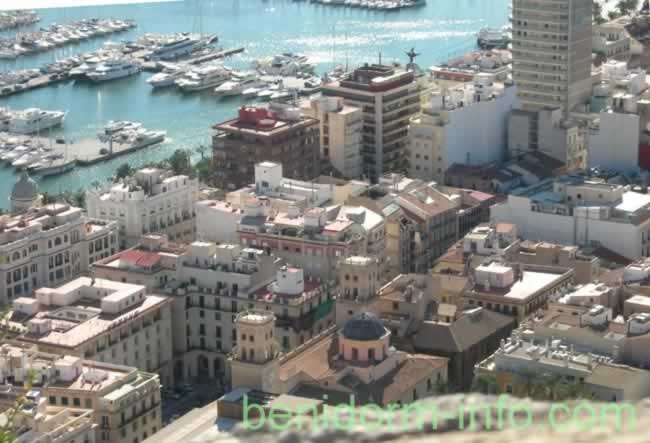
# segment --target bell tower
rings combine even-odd
[[[241,387],[247,387],[253,389],[258,389],[268,392],[275,392],[279,390],[275,384],[279,352],[277,343],[275,339],[275,316],[272,312],[264,311],[247,311],[239,314],[235,320],[236,324],[237,344],[229,360],[231,367],[232,388]]]

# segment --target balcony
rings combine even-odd
[[[133,422],[138,420],[147,415],[152,411],[160,406],[160,402],[159,401],[152,403],[145,410],[139,409],[139,413],[125,420],[120,420],[119,428],[123,428],[123,427],[127,426]]]

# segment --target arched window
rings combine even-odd
[[[54,243],[55,246],[57,246],[61,245],[62,241],[60,237],[56,237]]]

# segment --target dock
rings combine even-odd
[[[67,74],[59,74],[57,75],[47,74],[31,79],[24,83],[18,84],[11,87],[8,86],[0,89],[0,97],[5,97],[20,93],[25,92],[44,87],[50,86],[70,80]]]
[[[182,58],[177,61],[197,66],[211,61],[220,59],[237,54],[241,53],[245,51],[245,47],[236,48],[218,51],[208,54],[196,57]],[[161,69],[157,61],[145,61],[142,57],[142,66],[144,71],[151,72],[159,72]]]
[[[11,135],[11,137],[16,137],[22,140],[31,140],[31,145],[37,145],[48,146],[52,149],[52,153],[57,153],[63,155],[64,159],[53,163],[61,171],[44,174],[42,176],[51,176],[63,174],[78,166],[83,167],[89,166],[114,159],[118,157],[142,150],[151,146],[159,145],[165,141],[137,144],[126,143],[115,140],[112,144],[112,150],[109,151],[109,144],[101,141],[97,138],[85,138],[75,141],[60,143],[48,138],[22,135]]]

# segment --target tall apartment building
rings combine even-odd
[[[157,432],[162,427],[159,379],[157,375],[140,371],[134,367],[84,360],[78,356],[50,354],[38,351],[33,348],[4,344],[0,348],[0,386],[13,388],[13,383],[22,383],[32,374],[32,389],[25,395],[27,403],[18,416],[20,420],[18,442],[61,443],[106,442],[110,443],[142,441]]]
[[[153,168],[145,168],[138,171],[121,183],[113,184],[104,188],[89,190],[86,195],[87,212],[91,216],[116,221],[119,226],[120,240],[122,248],[130,247],[137,244],[142,234],[150,233],[161,233],[167,235],[171,240],[184,241],[192,241],[194,236],[193,204],[198,198],[198,180],[184,175],[173,176],[171,172]]]
[[[36,288],[47,285],[57,285],[86,273],[93,261],[113,255],[119,248],[117,226],[116,222],[94,219],[84,216],[81,209],[64,204],[51,204],[44,206],[33,206],[20,214],[0,216],[0,304],[4,304],[16,297],[31,295]]]
[[[357,107],[346,105],[341,97],[320,97],[310,101],[301,108],[305,114],[319,120],[320,132],[321,157],[323,161],[329,161],[332,167],[342,176],[349,179],[359,178],[363,173],[361,161],[362,127],[362,110]]]
[[[172,355],[172,342],[171,300],[167,297],[156,295],[148,295],[144,286],[85,277],[81,277],[56,288],[41,288],[36,291],[34,298],[21,297],[14,300],[12,309],[5,320],[5,324],[18,341],[36,346],[39,351],[61,355],[70,355],[107,363],[129,365],[151,372],[158,372],[166,384],[172,383],[170,370]]]
[[[228,377],[226,359],[236,343],[234,332],[234,316],[239,312],[249,309],[272,311],[277,319],[276,338],[282,349],[293,349],[329,326],[332,320],[333,302],[326,284],[305,276],[300,268],[287,266],[283,260],[258,249],[243,248],[237,245],[196,242],[184,247],[165,243],[164,239],[147,237],[138,247],[123,251],[93,266],[95,275],[114,280],[145,284],[158,292],[169,295],[173,302],[173,338],[169,338],[173,347],[175,379],[200,376]]]
[[[400,71],[388,66],[367,64],[357,69],[343,80],[322,85],[322,95],[328,97],[342,97],[345,104],[362,109],[363,118],[362,161],[363,174],[375,181],[386,172],[395,171],[406,171],[408,167],[408,160],[405,155],[408,144],[408,133],[409,119],[420,111],[423,100],[430,88],[428,79],[416,76],[413,71]]]
[[[592,26],[592,0],[513,0],[513,41],[512,45],[513,65],[513,78],[517,85],[520,99],[523,107],[532,109],[551,108],[562,108],[566,114],[573,109],[575,105],[583,103],[589,98],[591,91]]]
[[[282,163],[286,177],[303,180],[312,180],[320,175],[320,162],[319,123],[316,119],[302,115],[299,108],[283,105],[271,104],[269,108],[243,107],[239,110],[238,117],[215,125],[214,129],[218,131],[213,137],[213,162],[218,185],[224,190],[234,190],[249,184],[253,181],[255,164],[265,161]]]
[[[433,180],[444,184],[445,172],[452,164],[477,165],[503,162],[507,144],[507,128],[508,116],[512,109],[518,107],[516,88],[511,84],[495,83],[493,75],[481,73],[474,76],[473,83],[459,85],[445,90],[432,93],[427,104],[423,107],[422,111],[410,120],[409,139],[409,177],[429,181]]]

